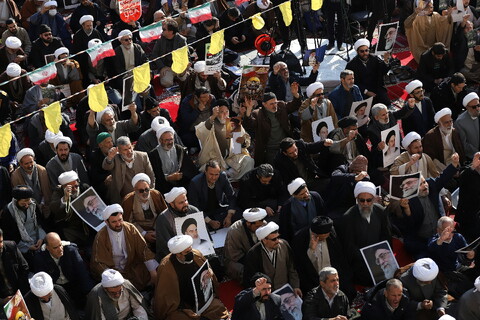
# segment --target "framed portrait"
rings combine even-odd
[[[379,26],[379,33],[375,54],[378,55],[382,55],[386,52],[390,52],[392,51],[396,41],[399,24],[399,21],[393,23],[383,24]]]
[[[133,80],[134,82],[133,75],[132,75],[129,76],[124,78],[123,81],[122,103],[122,112],[128,110],[128,106],[133,102],[135,101],[137,94],[137,93],[133,91]]]
[[[365,247],[360,249],[361,253],[366,264],[374,284],[376,284],[384,280],[393,278],[396,271],[399,269],[399,265],[387,240]]]
[[[316,63],[320,63],[324,61],[327,45],[323,45],[318,48],[314,49],[306,50],[304,55],[303,58],[303,65],[305,66],[309,66],[313,67]]]
[[[203,212],[199,212],[191,214],[184,217],[178,217],[174,219],[176,234],[181,236],[182,234],[189,235],[193,238],[193,249],[199,250],[204,256],[207,256],[215,253],[212,241],[206,227],[204,219]]]
[[[390,182],[389,189],[391,199],[399,200],[403,198],[409,199],[417,196],[419,191],[420,179],[420,172],[410,174],[402,175],[394,175],[390,176]]]
[[[206,44],[205,52],[205,56],[206,68],[204,74],[207,75],[212,75],[216,72],[221,70],[223,63],[223,50],[222,50],[217,53],[213,55],[214,54],[209,53],[210,43]]]
[[[106,205],[96,192],[94,188],[91,187],[86,190],[70,203],[70,205],[79,217],[87,224],[97,232],[105,225],[102,215],[103,211],[106,207]]]
[[[400,135],[399,126],[397,123],[396,125],[388,129],[381,131],[381,140],[385,143],[385,147],[382,151],[383,161],[383,166],[386,167],[392,165],[396,157],[400,155]]]
[[[303,301],[300,297],[295,294],[293,288],[288,283],[273,292],[281,297],[281,305],[280,307],[282,315],[284,319],[295,320],[302,320],[303,315],[302,312],[302,307]]]
[[[372,105],[373,99],[373,97],[370,97],[370,98],[360,101],[353,102],[350,111],[349,115],[357,118],[357,123],[358,127],[360,127],[368,123],[370,111]]]
[[[200,314],[207,309],[214,297],[213,286],[213,282],[209,272],[211,272],[209,264],[207,260],[191,278],[193,289],[194,287],[194,292],[196,304],[196,313]]]
[[[20,290],[18,290],[15,294],[3,307],[4,312],[8,320],[30,320],[31,318],[29,311]]]
[[[79,6],[81,1],[79,0],[63,0],[64,8],[68,10],[73,9],[74,9]]]
[[[331,115],[327,117],[323,118],[312,122],[312,134],[314,142],[323,141],[327,138],[328,134],[335,129]]]
[[[48,64],[55,61],[55,55],[53,54],[46,54],[48,55],[44,55],[45,64],[47,65]]]
[[[246,97],[256,100],[262,100],[264,94],[268,79],[269,65],[247,65],[243,66],[241,80],[240,78],[239,93],[239,98],[242,99]]]

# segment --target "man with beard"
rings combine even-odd
[[[454,125],[455,129],[457,129],[464,147],[467,160],[473,159],[474,155],[480,148],[480,138],[479,122],[478,118],[479,114],[479,97],[477,93],[473,92],[465,96],[463,100],[463,106],[467,109],[463,113],[459,115]]]
[[[222,77],[222,75],[220,71],[215,72],[213,75],[205,75],[206,65],[206,61],[196,61],[193,67],[194,67],[194,71],[187,72],[187,76],[185,80],[181,82],[181,97],[183,98],[187,96],[191,92],[195,91],[195,88],[202,87],[206,87],[215,97],[219,98],[223,97],[223,94],[226,89],[226,81]]]
[[[354,102],[364,100],[360,90],[358,86],[354,84],[355,80],[354,72],[348,69],[344,69],[340,74],[340,79],[341,83],[329,93],[329,98],[336,112],[337,118],[343,118],[349,115],[352,103]]]
[[[52,188],[56,187],[58,182],[58,178],[61,173],[74,170],[78,175],[80,183],[85,184],[89,184],[88,174],[81,155],[75,153],[71,153],[70,150],[72,146],[72,140],[68,137],[63,136],[59,136],[54,142],[54,147],[56,152],[56,156],[48,161],[46,167]]]
[[[59,131],[58,133],[53,133],[48,128],[45,132],[45,136],[44,140],[39,143],[36,147],[34,147],[36,154],[36,159],[37,163],[45,167],[49,160],[56,156],[54,142],[58,137],[63,136],[63,132]]]
[[[283,317],[287,320],[302,320],[302,300],[294,294],[289,286],[275,292],[281,297],[281,310]]]
[[[118,204],[114,204],[106,207],[103,212],[103,217],[106,224],[96,235],[92,249],[92,256],[90,262],[90,269],[94,278],[99,280],[106,269],[113,268],[118,271],[127,279],[140,291],[145,290],[156,283],[158,262],[154,259],[156,255],[149,248],[143,237],[133,224],[123,221],[123,208]]]
[[[111,202],[120,202],[124,196],[133,191],[134,187],[130,184],[133,178],[137,173],[146,173],[150,179],[152,188],[154,188],[155,177],[150,162],[146,153],[139,151],[134,151],[130,139],[126,136],[122,136],[116,139],[117,147],[112,147],[109,151],[102,164],[102,169],[111,171],[112,177],[112,181],[108,189],[108,195]]]
[[[212,241],[200,238],[197,227],[199,222],[194,218],[188,218],[181,224],[181,233],[192,237],[193,241],[192,247],[197,250],[201,252],[203,255],[207,256],[215,253],[213,248]]]
[[[14,18],[10,18],[6,20],[6,22],[7,30],[3,32],[1,40],[3,44],[9,36],[14,36],[21,40],[22,45],[21,46],[24,52],[27,56],[30,54],[32,46],[28,33],[23,27],[18,26]]]
[[[147,243],[153,248],[156,242],[155,221],[157,218],[167,207],[163,198],[162,194],[158,191],[150,187],[151,181],[148,175],[142,173],[138,173],[133,178],[131,183],[135,190],[126,195],[122,202],[122,206],[124,209],[124,216],[125,220],[133,224],[142,235]]]
[[[246,319],[255,320],[278,320],[283,319],[280,308],[281,303],[281,299],[279,295],[272,293],[272,281],[267,275],[260,273],[256,273],[251,280],[254,284],[253,288],[249,288],[242,291],[236,295],[235,300],[232,317],[232,320],[242,320]]]
[[[415,177],[409,177],[411,178],[404,179],[400,185],[400,188],[402,192],[402,198],[406,198],[416,193],[417,189],[418,181],[419,179]]]
[[[439,176],[439,173],[435,165],[429,155],[423,153],[423,144],[420,136],[417,132],[413,131],[405,135],[401,145],[407,150],[396,157],[390,169],[390,175],[402,175],[420,172],[425,178],[434,178]]]
[[[452,112],[452,117],[454,122],[462,112],[463,108],[463,98],[470,92],[467,88],[467,80],[465,76],[460,72],[456,72],[450,77],[445,79],[437,86],[433,90],[430,96],[435,110],[438,111],[444,108],[450,108]]]
[[[26,61],[27,57],[24,52],[22,48],[22,44],[21,40],[14,36],[9,36],[5,41],[4,46],[0,50],[0,72],[4,72],[6,69],[8,64],[14,62],[18,64],[23,68],[26,68]]]
[[[57,37],[53,37],[51,29],[48,25],[40,25],[39,29],[39,36],[36,40],[32,42],[32,52],[36,52],[29,58],[29,64],[35,68],[39,68],[46,65],[45,55],[50,55],[54,54],[55,50],[63,46],[62,41]]]
[[[111,183],[111,176],[110,171],[102,169],[102,165],[103,161],[108,154],[108,152],[113,146],[113,140],[111,136],[108,132],[102,132],[97,135],[96,140],[98,147],[94,149],[90,158],[90,166],[89,173],[91,184],[102,199],[106,199],[108,185]]]
[[[54,51],[55,60],[55,64],[57,71],[56,77],[52,79],[50,83],[56,86],[67,86],[70,92],[69,99],[65,103],[67,107],[77,108],[76,106],[84,95],[84,93],[80,93],[73,97],[72,96],[79,92],[84,90],[81,81],[82,77],[80,69],[80,64],[76,60],[68,58],[70,54],[69,50],[65,47],[62,47]]]
[[[359,284],[368,286],[372,284],[370,275],[364,260],[359,249],[385,240],[391,242],[391,228],[384,208],[378,204],[374,203],[374,199],[376,194],[376,187],[372,182],[361,181],[356,184],[354,191],[354,195],[357,200],[357,205],[353,206],[344,214],[343,218],[339,223],[339,234],[344,248],[348,263],[352,268],[354,275],[354,281]]]
[[[362,155],[370,159],[370,152],[366,146],[366,142],[358,128],[357,119],[355,116],[347,116],[340,119],[338,123],[339,127],[330,132],[328,136],[334,143],[329,151],[337,156],[329,161],[334,164],[334,167],[344,164],[350,164],[357,156]]]
[[[169,193],[164,194],[166,203],[168,204],[167,208],[159,215],[155,222],[156,242],[156,258],[159,262],[169,253],[167,243],[176,234],[175,229],[175,218],[180,217],[184,217],[193,213],[200,212],[197,208],[189,204],[187,197],[187,190],[182,187],[173,187]]]
[[[35,39],[39,35],[40,31],[39,30],[43,24],[48,25],[51,29],[53,36],[61,38],[62,41],[66,47],[71,47],[71,38],[72,36],[66,22],[61,14],[57,11],[58,4],[56,0],[51,0],[43,3],[39,11],[35,13],[30,17],[29,22],[30,22],[29,33],[31,39]]]
[[[426,91],[431,92],[433,88],[440,84],[445,78],[452,76],[454,67],[452,59],[449,54],[447,49],[443,43],[439,42],[435,44],[421,55],[416,75],[422,82]]]
[[[374,254],[375,256],[375,262],[382,270],[386,279],[390,279],[394,277],[394,274],[397,269],[397,268],[393,254],[390,250],[387,245],[382,245],[376,249]]]
[[[174,125],[169,115],[168,116],[157,115],[144,125],[150,129],[145,130],[147,131],[142,132],[135,146],[135,150],[141,151],[148,152],[157,147],[159,142],[156,136],[156,132],[161,128],[165,126],[173,127]],[[144,110],[142,113],[143,115],[148,108],[152,110],[156,109],[152,107],[152,103],[150,99],[146,99],[144,106]],[[183,144],[176,132],[174,132],[174,140],[175,144],[183,145]],[[144,126],[143,120],[148,121],[145,116],[141,116],[141,121]],[[155,102],[155,106],[159,107],[158,106],[157,102]],[[158,108],[161,110],[165,110],[167,109]]]
[[[414,102],[415,106],[412,106],[412,100],[408,99],[403,107],[406,108],[408,103],[410,108],[415,109],[409,116],[402,119],[402,126],[405,135],[413,131],[417,132],[423,137],[430,129],[434,127],[434,115],[435,113],[432,102],[429,98],[425,96],[422,82],[418,80],[412,80],[405,88],[410,98],[414,98]]]
[[[31,88],[32,84],[31,80],[26,75],[27,71],[16,63],[13,62],[7,65],[5,72],[0,74],[0,82],[2,83],[7,81],[9,82],[0,87],[2,99],[2,106],[0,108],[1,112],[0,121],[2,122],[9,121],[12,114],[11,110],[15,110],[20,108],[22,104],[28,89]]]

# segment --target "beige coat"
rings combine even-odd
[[[406,165],[410,160],[409,154],[405,151],[398,156],[395,160],[390,170],[391,175],[400,175],[414,173],[418,172],[415,164],[406,170]],[[440,175],[436,168],[434,163],[430,156],[429,157],[426,153],[422,153],[422,158],[418,160],[422,166],[427,168],[427,172],[421,172],[425,179],[430,178],[435,178]]]

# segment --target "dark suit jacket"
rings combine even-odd
[[[115,56],[106,59],[106,70],[109,77],[113,77],[117,75],[126,71],[124,55],[121,46],[115,47]],[[133,43],[134,55],[134,65],[139,66],[148,61],[148,59],[144,51],[140,45]],[[111,86],[116,89],[123,91],[123,83],[122,76],[111,81]]]
[[[423,152],[429,155],[432,159],[432,160],[436,159],[442,163],[445,163],[443,148],[443,138],[438,125],[436,127],[428,131],[426,135],[423,138],[422,142],[423,148]],[[451,137],[453,146],[455,150],[459,155],[460,159],[460,163],[463,164],[466,159],[463,145],[459,135],[455,128],[452,128],[452,132]]]
[[[429,49],[421,55],[419,64],[417,72],[417,78],[424,83],[424,88],[431,90],[435,85],[433,80],[440,78],[445,78],[451,76],[453,73],[453,63],[448,53],[444,55],[442,60],[440,61],[438,70],[434,67],[438,62],[434,56],[433,57],[432,49]]]
[[[454,59],[454,63],[455,71],[458,71],[464,67],[465,61],[469,50],[468,46],[468,42],[464,32],[464,29],[459,27],[455,32],[452,38],[452,42],[451,46],[453,59]],[[475,61],[480,62],[480,52],[474,50],[474,55]],[[477,35],[476,42],[477,45],[480,44],[480,36]],[[477,12],[471,6],[472,12]]]
[[[73,303],[67,293],[62,287],[58,285],[54,285],[54,290],[58,295],[68,314],[71,320],[76,320],[80,319],[76,309]],[[30,291],[25,295],[25,301],[29,310],[30,314],[34,319],[39,320],[44,320],[43,312],[42,311],[39,298]]]
[[[188,188],[188,199],[190,204],[196,207],[201,211],[205,211],[207,207],[208,195],[208,188],[205,174],[204,172],[195,176],[191,181]],[[229,208],[227,210],[235,209],[236,203],[236,198],[231,184],[229,181],[225,172],[221,172],[219,177],[215,185],[215,189],[217,197],[219,204]]]
[[[378,94],[382,92],[386,93],[386,89],[384,85],[384,75],[386,75],[389,70],[388,66],[380,57],[370,54],[366,66],[362,61],[359,56],[354,57],[351,61],[347,63],[346,69],[352,70],[355,75],[355,83],[359,88],[362,94],[363,94],[365,90],[371,91]]]
[[[409,299],[405,293],[403,295],[398,306],[393,313],[388,309],[387,304],[384,293],[385,289],[381,289],[375,296],[371,302],[367,302],[363,307],[361,313],[361,319],[366,320],[410,320],[415,318],[415,310],[416,306],[414,303],[410,303]]]
[[[303,320],[324,320],[335,317],[339,315],[348,316],[349,301],[346,295],[340,290],[334,298],[332,306],[330,307],[326,299],[320,286],[318,286],[308,293],[305,298],[302,306],[303,316]]]
[[[428,131],[435,126],[434,119],[435,111],[434,111],[432,102],[427,96],[421,101],[422,107],[422,112],[419,111],[417,107],[415,107],[413,112],[409,117],[402,119],[402,124],[403,130],[405,135],[413,131],[417,132],[420,136],[424,136]],[[403,108],[409,108],[406,103]]]
[[[0,257],[2,263],[8,280],[13,290],[21,289],[22,294],[26,294],[30,289],[28,281],[28,276],[29,268],[27,263],[22,254],[17,247],[14,241],[10,241],[4,240],[3,252]],[[2,299],[7,297],[0,297]]]
[[[430,97],[432,101],[434,109],[437,112],[446,107],[450,108],[452,112],[452,117],[455,121],[457,118],[465,109],[463,105],[463,99],[469,92],[466,90],[462,90],[455,98],[450,82],[451,77],[447,78],[434,88]]]
[[[424,295],[419,284],[418,284],[417,280],[413,275],[413,267],[402,274],[400,278],[404,286],[408,291],[409,295],[411,301],[420,302],[426,299],[433,301],[433,311],[441,307],[446,308],[448,303],[447,296],[447,291],[445,286],[441,284],[441,283],[437,276],[428,286],[433,286],[433,295],[428,297]]]
[[[250,289],[246,289],[237,294],[235,298],[235,302],[232,316],[231,320],[261,320],[260,314],[255,304],[256,301],[253,295],[253,290],[251,287]],[[284,319],[281,313],[280,307],[281,303],[281,299],[279,295],[271,293],[268,300],[264,302],[265,307],[266,319],[273,320],[279,320]]]

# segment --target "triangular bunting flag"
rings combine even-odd
[[[256,30],[259,30],[263,28],[265,24],[265,23],[262,17],[261,18],[261,13],[258,13],[251,17],[253,25]]]
[[[188,16],[191,22],[191,23],[195,24],[204,21],[212,19],[212,15],[209,2],[208,2],[201,5],[188,10]]]
[[[323,3],[323,0],[312,0],[311,5],[311,9],[314,11],[318,10],[322,7]]]
[[[9,123],[8,123],[1,127],[0,128],[0,157],[5,157],[8,155],[11,143],[12,137],[11,128]]]
[[[98,45],[88,49],[86,51],[90,57],[92,64],[93,67],[96,67],[97,63],[102,59],[116,55],[112,45],[112,41],[108,41],[106,42]]]
[[[45,122],[46,126],[50,131],[54,133],[58,133],[60,130],[60,126],[62,122],[61,109],[60,103],[61,102],[57,101],[42,109],[44,112]]]
[[[108,98],[107,94],[105,90],[104,84],[103,82],[90,88],[87,93],[88,95],[88,102],[90,109],[96,112],[100,112],[100,111],[104,110],[108,103]]]
[[[36,84],[40,84],[48,82],[50,80],[55,78],[57,73],[57,70],[54,62],[52,62],[42,67],[37,69],[29,73],[28,75],[33,83]]]
[[[171,67],[172,71],[178,74],[179,74],[183,73],[186,69],[188,65],[189,60],[188,57],[188,46],[185,46],[172,52],[172,58],[173,62]]]
[[[133,69],[133,75],[134,79],[133,90],[138,93],[141,93],[145,91],[148,87],[150,83],[150,66],[149,62],[147,62],[142,65]]]
[[[209,54],[210,52],[213,56],[222,50],[223,50],[224,42],[224,29],[221,30],[216,32],[212,34],[211,39],[211,41],[209,49]]]
[[[158,22],[139,29],[139,34],[142,42],[148,43],[155,40],[160,38],[162,34],[162,22],[160,21]]]
[[[284,22],[286,27],[290,26],[291,23],[293,18],[292,15],[291,5],[291,1],[287,1],[282,3],[279,5],[279,8],[282,14]]]

